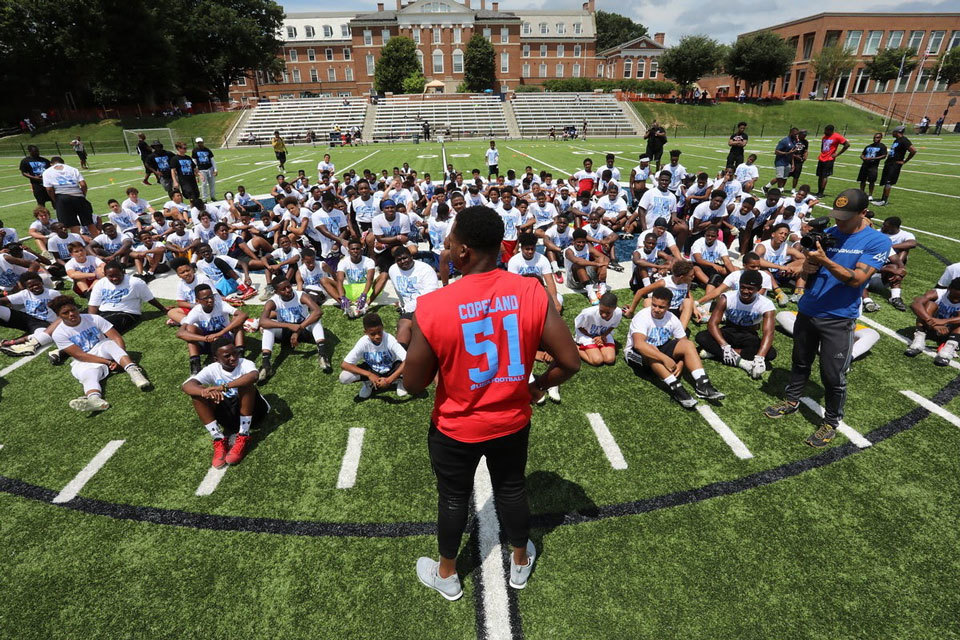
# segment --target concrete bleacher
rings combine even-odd
[[[637,133],[635,122],[626,116],[619,102],[613,94],[531,92],[527,93],[517,93],[511,103],[520,133],[523,137],[545,137],[553,126],[559,139],[564,127],[573,126],[580,132],[584,121],[588,123],[587,133],[591,136],[606,135],[632,135]]]
[[[495,96],[464,94],[435,94],[424,96],[389,96],[378,101],[373,134],[374,140],[390,140],[409,139],[422,134],[423,122],[429,123],[432,135],[446,135],[454,138],[467,137],[507,137],[508,127],[501,100]]]
[[[308,131],[314,131],[318,140],[325,140],[330,132],[338,125],[342,131],[354,126],[363,127],[368,103],[363,99],[354,98],[349,100],[348,104],[344,104],[343,98],[306,98],[263,103],[254,108],[244,125],[238,141],[241,145],[247,142],[252,133],[259,142],[269,141],[275,131],[279,130],[282,136],[288,140],[302,139]]]

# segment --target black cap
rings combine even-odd
[[[151,144],[152,147],[158,147],[156,146],[162,147],[163,145],[161,141],[159,140],[154,140]]]
[[[745,285],[758,287],[758,288],[762,286],[762,277],[759,271],[753,270],[744,270],[740,278],[740,285]]]
[[[829,216],[838,220],[848,220],[869,207],[869,201],[866,193],[859,189],[855,188],[843,190],[836,198],[833,204],[833,209],[829,212]]]
[[[664,217],[660,217],[655,220],[653,225],[654,227],[658,227],[667,228],[668,226],[668,222]]]

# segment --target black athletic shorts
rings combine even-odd
[[[400,314],[399,319],[404,320],[408,320],[413,321],[414,317],[414,313],[412,312],[403,312],[401,313]]]
[[[78,151],[76,152],[78,157],[82,163],[86,161],[88,156],[86,151]]]
[[[795,178],[799,178],[802,172],[802,167],[803,169],[804,162],[799,162],[795,160],[793,164],[793,169],[789,172],[788,177]]]
[[[865,163],[860,167],[857,179],[858,182],[865,182],[873,184],[877,181],[878,169],[878,163],[873,163],[869,164]]]
[[[122,333],[134,327],[140,320],[141,316],[118,311],[102,311],[99,315],[111,323],[118,332]]]
[[[816,172],[816,176],[823,178],[829,177],[832,175],[834,167],[834,161],[818,161]]]
[[[280,164],[285,164],[286,158],[286,152],[275,152],[276,159],[277,159]]]
[[[901,171],[902,165],[898,164],[894,161],[888,161],[884,163],[881,179],[881,185],[886,186],[891,186],[896,184],[898,180]]]
[[[372,230],[372,222],[367,222],[357,221],[358,227],[361,233],[364,232]]]
[[[240,406],[239,397],[227,398],[215,405],[214,415],[222,429],[229,431],[235,431],[239,429],[240,417]],[[270,406],[258,392],[252,419],[252,427],[257,427],[262,421],[269,411]]]
[[[91,203],[84,196],[77,196],[58,194],[54,203],[57,215],[57,219],[68,228],[82,225],[89,226],[93,224],[93,211]]]
[[[497,175],[499,178],[499,169],[497,164],[493,164],[495,165],[488,165],[488,175]]]
[[[50,200],[49,194],[44,186],[40,183],[31,181],[31,185],[34,197],[38,205],[42,206]]]
[[[382,273],[386,273],[395,261],[392,252],[392,246],[378,254],[375,253],[374,257],[374,261],[377,267]]]
[[[10,319],[3,323],[6,327],[17,329],[26,333],[32,334],[38,329],[45,329],[51,324],[46,321],[37,318],[24,312],[10,308]]]
[[[629,364],[641,366],[648,369],[651,363],[644,359],[640,352],[631,348],[627,353],[626,358]],[[670,358],[674,358],[674,352],[678,342],[678,339],[671,339],[666,342],[658,347],[657,347],[659,351]]]

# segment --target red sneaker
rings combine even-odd
[[[214,450],[212,462],[212,466],[217,469],[223,468],[228,463],[224,460],[227,454],[227,444],[225,439],[221,438],[213,441],[213,450]]]
[[[237,435],[234,444],[227,455],[225,460],[227,464],[234,465],[239,463],[244,458],[248,444],[250,439],[250,435]]]
[[[554,274],[556,282],[560,284],[564,283],[564,277],[562,272],[558,271],[557,270]]]

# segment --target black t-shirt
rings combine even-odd
[[[659,126],[655,126],[648,130],[649,135],[647,139],[647,149],[661,151],[663,148],[667,141],[665,128]]]
[[[153,152],[151,146],[144,140],[140,140],[137,144],[137,151],[142,160],[147,161]]]
[[[729,152],[729,157],[736,158],[742,161],[744,157],[744,146],[731,146]],[[745,132],[741,133],[735,133],[730,136],[729,140],[737,142],[744,142],[748,140],[748,134]]]
[[[887,154],[887,147],[882,143],[873,143],[864,148],[862,155],[866,158],[863,162],[864,165],[870,167],[878,165],[881,159],[883,159]]]
[[[169,179],[171,176],[176,156],[176,154],[166,150],[162,150],[153,153],[149,156],[148,161],[151,167],[157,171],[165,178]]]
[[[205,147],[203,149],[195,148],[192,153],[192,156],[196,163],[198,170],[208,170],[212,168],[212,160],[214,156],[213,151]]]
[[[905,158],[912,144],[910,140],[904,136],[894,141],[890,146],[887,157],[887,161],[903,161]]]
[[[26,173],[38,176],[42,174],[44,170],[50,166],[50,161],[43,157],[38,157],[36,158],[28,156],[23,158],[20,164],[20,169],[21,173]],[[31,182],[37,184],[42,184],[42,177],[40,178],[30,178]]]
[[[196,175],[197,165],[190,156],[175,154],[171,160],[174,170],[177,172],[178,180],[188,179],[186,180],[196,179]]]
[[[795,161],[802,162],[807,151],[809,147],[809,140],[797,138],[794,142],[794,149],[793,154]]]

